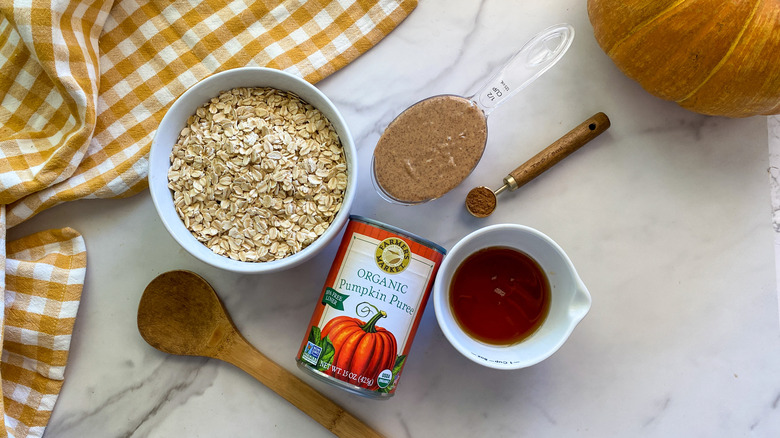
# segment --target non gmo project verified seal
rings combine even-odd
[[[301,358],[305,361],[315,366],[317,366],[318,361],[320,356],[322,352],[322,348],[313,343],[309,341],[304,349],[303,354],[302,352]]]

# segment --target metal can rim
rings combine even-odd
[[[375,400],[386,400],[395,395],[392,393],[381,393],[364,388],[338,379],[314,368],[309,364],[296,357],[296,362],[299,368],[318,380],[327,384],[333,385],[352,394]]]
[[[353,214],[349,216],[350,220],[354,220],[366,223],[406,237],[412,240],[429,247],[445,256],[446,254],[446,249],[439,245],[433,242],[418,236],[402,229],[401,228],[386,224],[382,222],[362,216]]]

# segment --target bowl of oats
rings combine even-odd
[[[193,85],[176,100],[165,114],[154,136],[149,156],[149,186],[154,205],[166,229],[181,246],[196,258],[215,267],[241,273],[268,273],[289,268],[311,258],[337,236],[347,221],[356,188],[357,170],[356,149],[347,125],[337,108],[321,91],[301,78],[279,70],[257,67],[242,67],[215,74]]]

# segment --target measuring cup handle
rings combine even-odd
[[[549,69],[563,56],[570,46],[574,37],[574,28],[567,24],[560,24],[545,29],[530,40],[514,55],[506,65],[477,92],[471,98],[483,111],[486,115],[510,97],[527,86]]]

